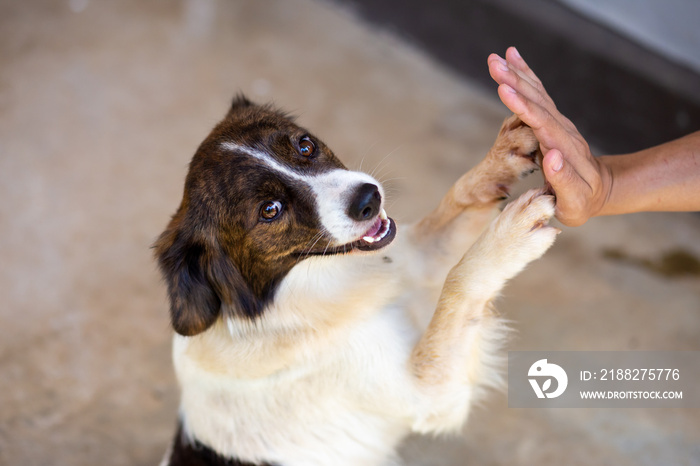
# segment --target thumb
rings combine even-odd
[[[556,149],[552,149],[543,156],[542,167],[545,178],[555,195],[556,199],[555,215],[559,221],[568,226],[578,226],[586,222],[588,216],[585,210],[586,204],[585,199],[588,186],[571,164],[567,162],[560,151]]]

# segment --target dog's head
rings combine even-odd
[[[393,241],[396,230],[395,223],[384,213],[382,188],[376,180],[364,173],[349,171],[323,142],[295,124],[289,116],[268,106],[257,106],[240,95],[234,101],[229,112],[200,146],[191,162],[180,207],[154,246],[159,265],[168,285],[173,328],[182,335],[195,335],[205,330],[217,320],[223,306],[238,315],[256,319],[272,300],[279,283],[299,261],[312,256],[331,256],[379,250]]]

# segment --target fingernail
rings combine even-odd
[[[502,84],[501,86],[503,87],[504,91],[505,91],[511,94],[516,94],[516,92],[513,88],[506,84]]]
[[[498,57],[499,64],[499,68],[503,71],[509,71],[509,68],[506,60],[500,57]]]
[[[557,152],[553,155],[553,159],[551,167],[554,172],[558,172],[562,169],[563,165],[563,158],[561,154],[562,153]]]
[[[513,51],[516,57],[518,58],[522,58],[519,52],[516,47],[513,47]]]

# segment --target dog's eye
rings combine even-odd
[[[313,155],[315,151],[315,145],[311,139],[307,136],[304,136],[299,143],[299,151],[301,155],[305,157],[309,157]]]
[[[281,212],[283,207],[281,202],[277,201],[270,201],[263,204],[261,208],[260,215],[261,219],[267,221],[271,221],[275,219],[279,216]]]

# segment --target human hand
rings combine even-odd
[[[506,51],[506,60],[495,54],[491,54],[488,58],[489,71],[493,79],[499,84],[498,93],[503,103],[524,122],[531,127],[540,143],[540,148],[543,154],[542,169],[545,177],[556,197],[555,215],[564,225],[575,226],[583,224],[591,217],[601,212],[610,194],[612,186],[612,175],[609,169],[591,154],[588,144],[571,121],[559,112],[539,79],[522,58],[513,46]]]

